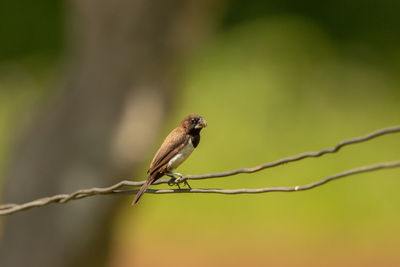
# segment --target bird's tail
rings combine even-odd
[[[143,184],[138,192],[135,197],[131,205],[133,205],[137,203],[141,197],[145,192],[150,184],[156,179],[154,179],[155,177],[153,176],[149,176],[145,183]]]

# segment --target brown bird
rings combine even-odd
[[[200,131],[208,125],[205,120],[200,116],[196,115],[189,115],[184,118],[178,127],[171,131],[164,141],[154,157],[147,172],[148,173],[148,177],[145,183],[143,184],[132,203],[133,206],[140,198],[151,184],[158,179],[165,175],[172,177],[171,181],[179,186],[180,181],[181,183],[182,174],[172,172],[172,170],[176,169],[180,164],[184,162],[198,145],[200,141]],[[188,183],[185,180],[184,183],[190,187]]]

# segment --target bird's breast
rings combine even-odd
[[[175,169],[188,158],[191,153],[193,152],[194,148],[194,147],[190,138],[188,142],[174,157],[170,158],[172,159],[168,162],[168,170],[171,171]]]

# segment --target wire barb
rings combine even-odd
[[[400,167],[400,160],[393,162],[388,162],[354,169],[330,176],[310,184],[298,186],[284,187],[272,187],[252,189],[148,189],[146,193],[162,194],[163,193],[208,193],[231,194],[281,192],[292,192],[308,190],[322,185],[337,179],[355,174],[390,168]],[[317,152],[307,152],[295,156],[284,158],[274,162],[264,164],[250,168],[241,168],[225,172],[197,175],[185,175],[181,179],[190,180],[194,180],[214,178],[225,177],[243,173],[254,173],[269,168],[275,167],[286,163],[293,162],[312,157],[318,157],[330,153],[336,153],[342,148],[349,145],[364,142],[383,135],[400,132],[400,126],[395,126],[375,131],[364,136],[346,140],[341,142],[334,147],[321,150]],[[29,202],[21,204],[6,204],[0,205],[0,215],[9,215],[21,211],[54,203],[66,203],[70,201],[97,195],[124,194],[130,194],[135,193],[139,190],[118,190],[123,187],[128,186],[140,186],[146,181],[129,181],[125,180],[111,186],[103,188],[95,188],[78,190],[71,194],[63,194],[42,198]],[[153,185],[168,183],[169,179],[159,179]]]

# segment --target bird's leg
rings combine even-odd
[[[184,176],[180,173],[171,172],[167,172],[171,175],[174,176],[176,179],[178,183],[180,183],[183,177]],[[178,178],[175,177],[176,175]]]
[[[168,171],[167,173],[166,171],[166,175],[172,178],[168,181],[168,185],[172,186],[173,185],[177,185],[180,190],[180,185],[178,185],[182,182],[181,180],[183,176],[182,174],[178,173],[176,173]],[[176,177],[177,175],[178,177],[178,178]]]
[[[170,186],[172,186],[178,183],[176,181],[177,179],[172,173],[168,172],[165,172],[167,173],[165,174],[171,178],[168,182],[169,187]]]
[[[172,173],[178,176],[179,178],[175,181],[179,184],[181,182],[185,183],[183,184],[185,185],[190,189],[192,189],[187,180],[188,179],[183,179],[183,175],[179,173]]]
[[[189,189],[192,189],[188,182],[187,183],[187,179],[183,179],[183,175],[180,173],[170,172],[170,171],[165,174],[170,177],[171,177],[170,181],[168,181],[168,185],[170,185],[170,186],[175,184],[177,185],[179,189],[181,189],[179,184],[183,182],[184,184],[184,185],[188,186]],[[178,178],[175,177],[178,176]]]
[[[181,178],[184,176],[180,173],[178,173],[169,171],[166,173],[167,175],[178,176],[180,178]]]

